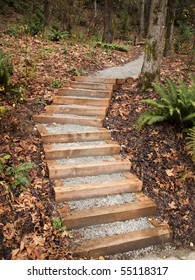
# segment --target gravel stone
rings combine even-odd
[[[110,156],[89,156],[87,157],[72,158],[62,159],[57,160],[58,164],[62,165],[71,164],[80,164],[89,163],[93,162],[93,163],[97,162],[108,161],[115,161],[116,159],[114,157]]]
[[[146,218],[141,218],[137,219],[134,219],[121,222],[117,222],[104,224],[94,225],[78,229],[76,232],[81,235],[82,240],[92,240],[98,238],[115,235],[116,234],[121,234],[135,231],[153,227]],[[72,231],[73,233],[74,235],[74,231]]]
[[[75,132],[92,131],[99,131],[99,129],[97,127],[85,126],[69,124],[58,124],[54,123],[52,124],[43,124],[50,134],[51,133],[62,133]]]
[[[70,178],[62,179],[63,182],[65,186],[76,186],[82,184],[93,184],[98,183],[109,182],[117,180],[123,180],[127,178],[120,173],[114,173],[110,174],[106,174],[95,176],[78,177],[74,178]]]
[[[71,210],[81,210],[94,208],[107,206],[120,205],[127,203],[139,201],[138,200],[132,193],[125,193],[123,194],[112,195],[96,198],[92,198],[81,200],[77,200],[68,202],[68,206],[69,205]]]
[[[72,147],[93,145],[103,145],[107,143],[104,141],[87,141],[85,142],[78,142],[62,143],[54,143],[52,147],[55,148],[65,148]]]

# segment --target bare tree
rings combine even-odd
[[[167,5],[167,0],[152,0],[151,5],[150,14],[149,29],[145,46],[144,57],[144,61],[141,72],[141,83],[143,89],[148,88],[152,82],[159,79],[160,73],[160,67],[163,54],[164,44],[164,33],[166,17]]]

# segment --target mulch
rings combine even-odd
[[[123,84],[120,90],[116,91],[113,96],[108,115],[104,125],[111,130],[113,139],[121,144],[122,148],[122,155],[127,158],[132,162],[132,168],[131,172],[138,176],[143,182],[143,192],[149,197],[155,201],[157,205],[157,214],[161,220],[168,224],[173,231],[173,243],[177,246],[184,246],[192,248],[195,244],[195,168],[190,156],[186,150],[186,135],[182,128],[170,123],[161,123],[151,126],[146,126],[139,130],[137,128],[136,122],[141,112],[149,108],[139,101],[145,98],[156,98],[156,93],[152,91],[142,93],[139,89],[139,80],[131,85],[127,83]]]

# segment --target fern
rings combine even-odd
[[[187,145],[187,149],[192,158],[192,160],[195,164],[195,126],[193,127],[192,128],[188,130],[187,142],[186,147]]]
[[[153,82],[153,87],[158,92],[159,98],[155,100],[149,99],[142,100],[142,102],[147,104],[150,106],[156,108],[152,111],[142,113],[138,120],[138,126],[140,130],[144,124],[145,125],[148,124],[149,125],[153,124],[157,122],[166,121],[164,120],[175,122],[180,124],[186,123],[187,126],[191,125],[195,125],[195,81],[192,80],[191,86],[187,86],[183,81],[179,80],[177,85],[171,80],[167,78],[165,85],[161,85]]]

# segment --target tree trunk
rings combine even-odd
[[[44,25],[45,29],[49,27],[50,23],[51,15],[51,0],[44,0]]]
[[[141,72],[141,80],[142,88],[145,89],[149,87],[153,81],[158,80],[160,75],[160,67],[163,54],[164,44],[164,29],[166,18],[167,4],[167,0],[152,0],[150,14],[149,29],[146,42],[144,54],[144,61]]]
[[[144,36],[145,32],[145,0],[140,0],[140,36]]]
[[[167,56],[172,48],[172,43],[173,35],[174,25],[176,10],[178,2],[178,0],[172,1],[173,0],[168,0],[167,16],[166,23],[166,32],[165,43],[164,56]]]
[[[97,15],[97,0],[94,0],[94,16],[96,19]]]
[[[64,29],[66,29],[67,32],[71,34],[72,30],[72,14],[73,4],[74,6],[73,0],[66,0],[64,1],[63,2],[62,20]]]
[[[104,17],[104,30],[103,34],[102,41],[106,43],[112,43],[114,38],[114,32],[112,20],[113,5],[112,0],[105,0]]]

